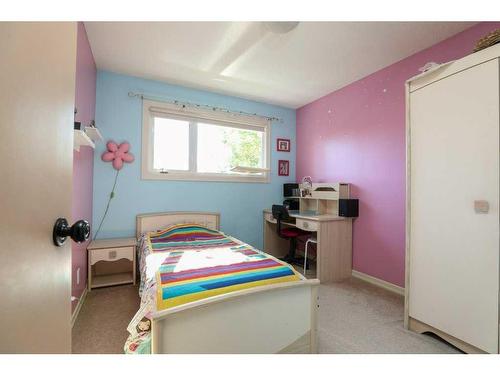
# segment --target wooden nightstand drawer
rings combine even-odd
[[[121,259],[127,259],[133,262],[134,258],[134,247],[124,247],[122,248],[117,248],[95,249],[90,252],[90,264],[93,265],[99,261],[115,261]]]

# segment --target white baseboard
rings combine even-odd
[[[405,289],[401,287],[391,283],[369,275],[355,270],[352,270],[352,276],[372,284],[393,292],[400,295],[404,296],[405,294]]]
[[[78,303],[71,317],[71,326],[72,328],[74,324],[80,311],[85,299],[87,295],[88,290],[86,286],[82,294],[79,298]]]

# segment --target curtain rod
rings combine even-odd
[[[231,114],[247,116],[254,116],[264,118],[270,121],[274,121],[278,122],[283,123],[283,119],[276,117],[261,115],[256,113],[252,113],[241,111],[236,111],[230,110],[226,108],[209,105],[186,102],[158,97],[153,95],[149,95],[141,93],[129,92],[128,96],[132,98],[135,97],[142,99],[156,100],[180,106],[187,106],[199,108],[204,108],[209,109],[215,111],[223,112]]]

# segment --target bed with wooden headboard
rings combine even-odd
[[[159,311],[153,315],[152,326],[151,353],[317,353],[317,316],[319,279],[304,279],[297,281],[268,285],[227,293]],[[166,212],[136,215],[136,233],[138,238],[144,233],[161,229],[174,224],[188,223],[201,225],[219,231],[220,221],[220,214],[207,212]]]

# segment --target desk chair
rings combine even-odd
[[[295,255],[297,244],[297,238],[302,236],[309,235],[309,233],[298,228],[290,227],[282,228],[282,222],[290,221],[289,213],[286,207],[282,205],[272,205],[272,213],[273,217],[277,220],[277,233],[279,237],[286,239],[290,241],[289,251],[287,255],[283,260],[291,264],[302,265],[302,260],[295,257]]]

